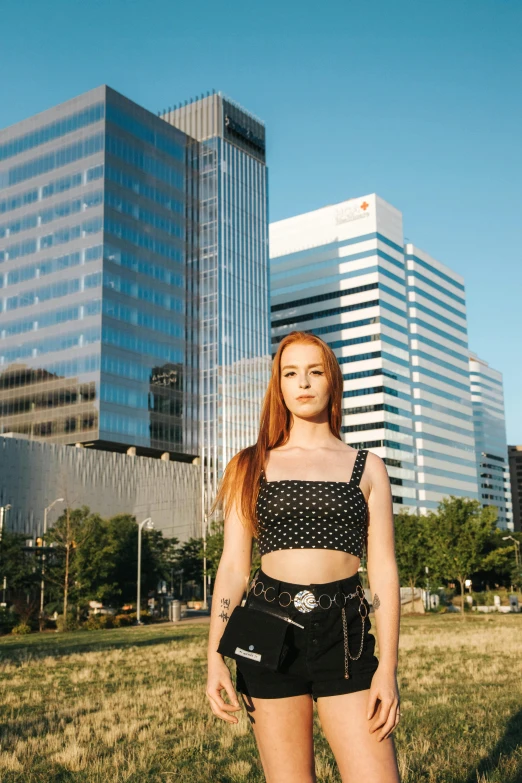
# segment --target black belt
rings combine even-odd
[[[277,596],[275,587],[271,585],[265,587],[263,581],[256,578],[251,584],[251,590],[254,596],[258,597],[262,595],[266,601],[272,603],[277,599],[278,605],[283,608],[286,608],[293,602],[296,609],[303,613],[307,613],[315,608],[328,609],[334,604],[339,608],[345,608],[347,599],[359,597],[360,601],[360,605],[364,606],[365,611],[364,618],[368,614],[366,605],[363,602],[365,597],[363,587],[359,584],[356,588],[355,592],[346,594],[337,591],[333,597],[327,593],[323,593],[317,598],[311,590],[305,589],[301,590],[293,596],[287,591],[282,591]],[[323,597],[327,598],[330,602],[327,607],[320,603]],[[274,590],[274,596],[269,598],[267,594],[270,590]],[[289,596],[287,601],[285,597],[285,602],[281,603],[281,596]],[[342,596],[338,603],[337,596]],[[257,588],[261,585],[260,589]]]
[[[257,572],[250,585],[252,594],[257,597],[262,596],[267,602],[272,603],[277,599],[280,608],[286,608],[293,602],[295,608],[302,613],[307,613],[317,608],[328,610],[334,604],[341,609],[343,626],[344,648],[345,656],[344,661],[345,665],[344,679],[350,678],[348,667],[348,658],[352,660],[358,660],[362,653],[364,642],[364,630],[365,620],[368,615],[368,609],[364,602],[365,598],[363,587],[358,583],[355,592],[346,594],[337,591],[333,598],[327,593],[323,593],[317,598],[311,590],[305,589],[299,591],[293,597],[287,590],[277,594],[274,586],[265,587],[263,582],[257,578]],[[358,597],[360,601],[358,609],[361,618],[362,628],[361,642],[358,654],[354,658],[349,651],[345,608],[347,599]],[[320,601],[325,595],[330,601],[329,606],[323,606]],[[288,601],[282,604],[280,600],[282,596],[288,596]],[[274,596],[270,598],[266,595],[270,590],[274,590]],[[337,603],[337,595],[342,597],[342,603]],[[258,585],[263,585],[257,593]],[[364,608],[364,614],[360,609]]]

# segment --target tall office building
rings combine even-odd
[[[303,330],[317,335],[329,343],[340,363],[344,378],[342,435],[346,443],[359,448],[369,448],[384,459],[390,477],[395,512],[405,508],[416,510],[414,436],[412,422],[412,404],[408,333],[408,316],[402,221],[401,213],[374,193],[274,223],[270,227],[272,342],[274,352],[283,336],[294,330]]]
[[[476,468],[478,472],[479,488],[479,497],[483,506],[494,505],[498,511],[497,523],[500,528],[513,529],[513,516],[506,430],[502,373],[492,368],[475,354],[471,353],[469,357],[469,370],[471,385],[476,451]]]
[[[180,129],[199,142],[200,214],[200,281],[201,391],[203,437],[202,442],[203,463],[208,467],[204,479],[208,508],[224,468],[234,454],[257,440],[260,407],[271,373],[268,267],[268,209],[265,128],[262,122],[229,99],[214,93],[181,105],[162,114],[164,120]]]
[[[209,481],[208,502],[226,463],[237,450],[255,441],[261,401],[270,373],[265,125],[228,99],[214,94],[158,117],[104,85],[0,132],[0,433],[20,434],[45,441],[189,461],[202,453],[213,468]]]
[[[469,371],[465,292],[462,278],[414,245],[404,243],[401,212],[374,193],[270,224],[272,339],[274,348],[286,333],[298,329],[320,335],[334,349],[343,370],[345,403],[342,430],[344,441],[356,447],[369,448],[384,459],[390,476],[395,513],[403,508],[424,513],[437,508],[442,498],[452,495],[478,499],[474,428]]]
[[[412,375],[413,419],[415,435],[416,475],[419,509],[422,513],[436,509],[444,496],[459,495],[474,499],[478,498],[473,415],[469,374],[466,304],[464,282],[460,276],[412,244],[405,244],[407,274],[408,318],[410,337],[410,359]]]
[[[519,533],[522,529],[522,445],[508,446],[508,454],[510,474],[513,511],[513,529]]]
[[[197,237],[197,146],[191,138],[104,85],[0,132],[0,433],[18,433],[60,444],[76,443],[117,451],[132,449],[149,456],[165,453],[189,462],[198,452]]]

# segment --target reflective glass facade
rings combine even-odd
[[[506,433],[504,399],[502,374],[491,367],[475,354],[470,354],[469,366],[473,411],[473,418],[479,489],[479,497],[483,506],[494,505],[498,510],[497,525],[503,529],[513,529],[513,508]]]
[[[119,451],[135,445],[145,453],[165,452],[187,458],[198,454],[198,165],[198,145],[190,137],[109,88],[103,86],[0,132],[0,433],[13,432],[58,443],[83,443]]]
[[[164,118],[200,141],[199,173],[200,193],[200,300],[202,450],[207,509],[213,497],[224,468],[234,454],[257,440],[261,404],[271,373],[269,298],[267,172],[265,162],[265,128],[261,122],[222,95],[213,94],[163,114]]]
[[[256,441],[261,401],[270,375],[267,197],[264,124],[221,95],[212,95],[171,111],[161,119],[104,85],[0,132],[0,434],[12,432],[56,443],[77,443],[116,451],[136,447],[138,454],[157,456],[165,451],[182,460],[201,455],[206,474],[207,502],[211,501],[225,465],[239,449]]]
[[[414,440],[412,417],[411,369],[409,359],[407,301],[401,213],[374,193],[271,224],[270,229],[272,326],[272,349],[274,353],[282,337],[294,330],[302,330],[319,336],[328,343],[336,355],[341,368],[344,382],[341,434],[344,441],[356,448],[371,449],[385,461],[390,478],[394,510],[417,510]]]
[[[479,497],[475,456],[475,442],[469,373],[466,298],[463,278],[425,252],[411,244],[406,244],[405,251],[407,272],[410,343],[410,357],[412,368],[412,390],[414,399],[413,418],[415,430],[416,458],[419,507],[422,513],[437,509],[442,498],[452,495],[475,499]]]
[[[296,328],[321,336],[336,353],[345,382],[342,432],[345,441],[357,448],[369,448],[385,460],[390,478],[395,513],[405,508],[422,514],[437,509],[442,498],[452,495],[492,502],[500,508],[499,524],[510,525],[510,504],[507,494],[507,467],[501,380],[499,374],[473,363],[470,377],[465,290],[463,278],[415,246],[404,242],[401,213],[374,193],[270,224],[272,319],[272,343],[274,350],[284,335]]]

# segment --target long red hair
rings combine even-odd
[[[249,528],[254,538],[258,538],[259,526],[256,514],[256,506],[259,489],[261,469],[264,469],[267,451],[285,444],[288,440],[290,431],[291,413],[285,405],[281,389],[281,354],[287,346],[297,343],[316,345],[321,349],[325,374],[329,384],[330,396],[328,407],[328,419],[331,433],[341,441],[343,378],[341,368],[331,347],[320,338],[307,332],[293,331],[281,339],[273,361],[271,377],[262,404],[259,432],[257,443],[241,450],[227,464],[209,513],[210,517],[218,505],[222,506],[225,520],[235,502],[238,516]]]

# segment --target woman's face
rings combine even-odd
[[[316,419],[318,415],[327,409],[330,395],[329,386],[325,374],[322,351],[318,346],[312,344],[296,343],[286,347],[281,354],[281,389],[285,403],[291,413],[301,418]]]

